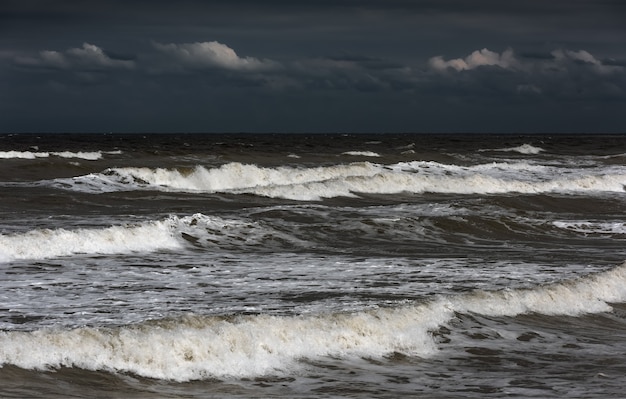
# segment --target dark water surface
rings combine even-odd
[[[626,135],[414,135],[410,134],[350,135],[32,135],[0,135],[0,398],[92,398],[403,397],[550,397],[591,398],[622,397],[626,371]]]

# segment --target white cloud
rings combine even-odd
[[[570,62],[576,62],[591,65],[593,69],[602,74],[605,74],[623,70],[623,68],[619,66],[605,65],[591,54],[584,50],[575,51],[558,49],[551,52],[554,59],[557,64],[566,64]]]
[[[502,54],[483,48],[482,50],[476,50],[463,59],[459,58],[446,61],[442,56],[437,56],[430,59],[428,64],[435,70],[443,71],[451,68],[457,71],[468,70],[474,69],[481,66],[498,66],[505,69],[514,69],[519,68],[520,63],[514,55],[513,50],[509,49],[505,50]]]
[[[155,48],[163,53],[175,58],[175,61],[189,67],[215,67],[229,70],[250,71],[265,71],[277,68],[279,64],[270,60],[262,60],[252,57],[239,57],[234,50],[226,45],[215,41],[209,42],[184,43],[180,44],[166,44],[154,43]]]
[[[134,62],[129,60],[123,60],[113,59],[106,55],[102,49],[92,44],[84,43],[82,48],[72,48],[66,52],[68,57],[73,58],[73,60],[81,63],[85,65],[89,65],[107,67],[114,67],[131,68],[134,66]]]
[[[114,59],[107,55],[100,47],[85,42],[81,48],[72,48],[63,52],[47,50],[41,51],[37,57],[20,57],[16,58],[16,62],[23,65],[49,67],[65,69],[75,69],[82,70],[110,68],[116,68],[131,69],[135,67],[135,61]]]
[[[624,85],[626,77],[626,68],[615,61],[604,61],[585,50],[576,50],[557,49],[548,54],[540,53],[530,53],[525,56],[517,56],[510,48],[500,54],[483,48],[465,57],[446,60],[441,56],[430,58],[429,63],[431,70],[436,71],[442,83],[449,84],[451,89],[465,92],[484,93],[491,96],[495,93],[507,93],[530,98],[537,96],[566,99],[607,99],[624,98]],[[480,69],[484,66],[497,66],[509,72],[507,74],[481,73]],[[430,77],[436,82],[437,77],[434,75]]]
[[[498,66],[504,69],[530,73],[535,72],[542,73],[548,71],[560,71],[564,72],[575,68],[580,65],[589,67],[596,72],[602,74],[607,74],[625,70],[622,66],[605,64],[587,51],[583,50],[576,51],[559,49],[550,52],[551,57],[543,58],[517,58],[512,49],[508,49],[500,54],[484,48],[480,50],[476,50],[464,58],[446,60],[441,56],[429,58],[429,64],[432,69],[439,71],[453,70],[457,72],[476,69],[482,66]]]

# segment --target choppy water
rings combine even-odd
[[[0,398],[295,397],[621,397],[626,378],[626,136],[568,135],[134,135],[0,135]]]

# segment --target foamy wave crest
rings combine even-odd
[[[48,157],[49,153],[45,152],[15,151],[0,151],[0,159],[33,159],[37,158]]]
[[[9,261],[19,259],[45,259],[76,254],[109,254],[133,252],[145,252],[163,249],[171,249],[179,247],[180,243],[174,237],[171,220],[163,221],[149,222],[137,225],[123,226],[116,226],[100,229],[78,229],[74,230],[56,229],[39,229],[20,234],[0,235],[0,261]]]
[[[209,248],[216,246],[223,248],[247,246],[266,246],[270,244],[279,245],[307,245],[295,238],[274,229],[251,222],[209,216],[198,213],[190,216],[180,217],[172,216],[160,221],[150,221],[137,224],[122,225],[98,229],[77,229],[73,230],[59,229],[39,229],[20,234],[0,235],[0,261],[4,262],[21,259],[44,259],[81,254],[120,254],[134,252],[152,252],[160,250],[175,250],[187,245]]]
[[[74,152],[65,151],[61,152],[53,152],[49,154],[64,158],[77,158],[87,160],[98,160],[102,158],[102,152],[98,151],[96,152]]]
[[[545,151],[545,149],[528,144],[524,144],[519,146],[515,147],[504,148],[492,150],[478,150],[482,152],[487,151],[510,152],[516,152],[521,154],[530,155],[535,155]]]
[[[559,228],[587,235],[589,234],[604,235],[626,235],[626,223],[617,221],[615,222],[604,222],[582,221],[574,221],[570,222],[566,221],[556,221],[552,224]]]
[[[58,152],[42,152],[20,151],[0,151],[0,159],[26,159],[47,158],[51,156],[55,156],[65,158],[75,158],[87,160],[100,160],[103,156],[101,151],[89,152],[72,152],[68,151]],[[119,151],[107,152],[113,154],[119,154]]]
[[[231,317],[189,316],[177,319],[146,322],[138,325],[112,328],[80,328],[69,330],[41,330],[30,332],[0,332],[0,365],[12,365],[29,369],[43,369],[70,367],[117,372],[129,372],[146,377],[179,381],[213,378],[246,378],[267,375],[283,375],[292,373],[302,365],[301,360],[313,360],[328,357],[353,358],[357,357],[376,358],[398,352],[413,356],[429,357],[438,351],[438,344],[433,332],[450,322],[457,312],[464,313],[471,312],[492,316],[513,316],[532,312],[550,315],[575,315],[611,311],[610,302],[626,302],[626,263],[612,270],[570,281],[530,289],[489,292],[480,291],[459,296],[439,298],[427,303],[395,308],[385,308],[352,313],[288,316],[255,315]]]
[[[353,197],[360,193],[384,194],[433,192],[438,193],[481,194],[565,192],[564,193],[623,192],[626,185],[626,171],[619,167],[603,170],[567,169],[524,163],[492,163],[467,167],[433,162],[416,161],[386,166],[369,162],[365,162],[310,168],[279,167],[269,168],[230,162],[217,168],[207,168],[200,166],[190,169],[116,168],[97,174],[92,174],[71,179],[58,179],[53,183],[65,188],[94,193],[145,189],[171,191],[247,194],[298,200],[317,200],[341,196]]]
[[[514,316],[526,313],[537,313],[549,315],[568,315],[573,316],[588,313],[608,312],[612,310],[610,303],[621,303],[626,301],[626,262],[620,266],[606,272],[591,275],[574,280],[539,287],[532,289],[523,289],[488,292],[482,291],[458,298],[451,299],[450,306],[460,312],[472,312],[492,316]]]
[[[214,317],[190,317],[115,329],[82,328],[66,331],[0,332],[0,364],[10,364],[29,369],[40,369],[64,367],[77,367],[92,370],[107,370],[119,372],[130,372],[147,377],[180,381],[210,378],[241,377],[288,374],[298,367],[297,360],[319,358],[325,356],[345,357],[360,356],[382,356],[396,350],[424,357],[437,350],[428,332],[450,317],[449,312],[439,313],[427,308],[410,308],[382,310],[352,314],[280,317],[272,316],[243,316],[230,319]]]
[[[380,154],[370,151],[348,151],[341,154],[344,155],[357,156],[374,157],[380,157]]]
[[[303,196],[291,194],[290,187],[320,182],[375,175],[381,167],[368,163],[357,163],[327,167],[307,168],[297,168],[287,167],[267,168],[249,164],[234,163],[226,164],[216,168],[207,168],[200,166],[189,169],[113,168],[98,174],[91,174],[70,179],[56,179],[54,184],[67,188],[93,193],[145,189],[154,189],[168,191],[207,192],[247,193],[263,195],[263,188],[274,187],[274,192],[270,196],[298,199],[318,199],[324,197],[324,193],[315,194],[308,191]]]

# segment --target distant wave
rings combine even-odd
[[[357,156],[374,157],[380,157],[380,154],[370,151],[348,151],[341,154],[346,155]]]
[[[389,165],[362,162],[310,168],[282,167],[268,168],[250,164],[228,163],[216,168],[197,167],[184,169],[138,168],[113,168],[100,173],[86,175],[68,179],[57,179],[49,183],[62,188],[93,193],[144,190],[245,194],[297,200],[312,201],[340,196],[353,197],[361,193],[383,194],[410,193],[426,193],[493,194],[516,193],[531,194],[553,192],[568,193],[623,192],[626,185],[626,167],[615,166],[602,169],[582,168],[563,168],[537,165],[524,162],[512,163],[501,162],[469,166],[450,165],[435,162],[416,161]]]
[[[314,360],[329,357],[349,358],[354,357],[375,358],[397,353],[425,357],[434,355],[446,342],[439,342],[433,333],[441,327],[454,328],[450,323],[459,313],[474,313],[487,316],[513,316],[529,313],[576,316],[589,313],[610,312],[610,303],[626,302],[626,263],[611,270],[577,279],[534,288],[497,291],[479,291],[456,296],[444,296],[426,303],[394,308],[384,308],[351,313],[338,313],[296,316],[282,316],[256,315],[229,317],[190,315],[186,317],[145,322],[137,325],[106,328],[46,329],[29,332],[9,331],[0,332],[0,365],[13,365],[27,369],[51,369],[66,367],[129,373],[151,378],[179,381],[185,381],[215,378],[252,378],[261,376],[294,374],[303,365],[302,359]]]
[[[484,152],[487,151],[510,152],[516,152],[521,154],[530,155],[535,155],[545,151],[545,149],[528,144],[524,144],[519,146],[506,148],[497,149],[491,150],[487,150],[483,149],[478,151]]]
[[[98,160],[102,158],[104,154],[120,154],[122,151],[114,151],[104,152],[100,151],[90,152],[73,152],[69,151],[55,152],[42,152],[20,151],[0,151],[0,159],[26,159],[47,158],[53,156],[64,158],[75,158],[87,160]]]

